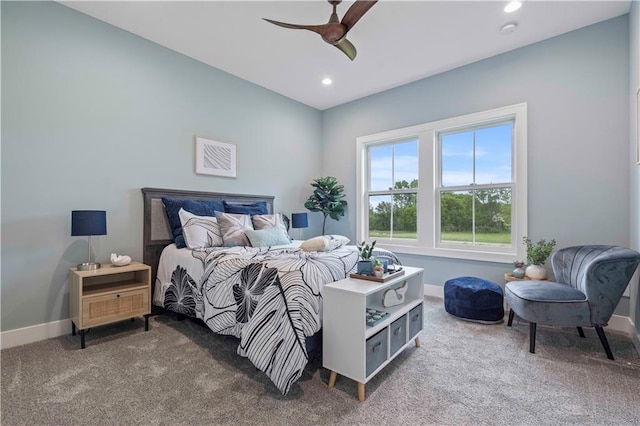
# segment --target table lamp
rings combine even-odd
[[[102,264],[91,261],[91,236],[98,235],[106,235],[106,211],[90,210],[77,210],[71,212],[72,214],[71,236],[88,236],[88,261],[77,265],[77,270],[94,270],[100,268]]]
[[[301,228],[307,228],[308,226],[308,217],[307,213],[292,213],[292,228],[296,228],[299,229],[298,234],[298,238],[301,239],[301,232],[302,234]]]

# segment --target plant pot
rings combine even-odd
[[[365,261],[358,261],[357,268],[357,273],[361,275],[373,275],[373,261],[369,260]]]
[[[526,274],[530,279],[535,280],[544,280],[546,277],[546,268],[542,265],[529,265],[526,269]]]

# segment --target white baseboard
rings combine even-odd
[[[6,331],[0,333],[0,349],[5,349],[35,342],[71,333],[71,319],[57,321]],[[607,327],[610,330],[624,333],[630,336],[637,351],[640,353],[640,335],[636,330],[631,318],[617,315],[613,315]],[[444,287],[438,285],[424,284],[425,296],[436,297],[442,299],[444,298]]]
[[[625,333],[634,340],[634,335],[635,337],[634,345],[640,354],[640,336],[635,332],[635,328],[630,317],[615,315],[613,314],[606,329],[609,330]],[[439,285],[425,284],[424,289],[425,296],[436,297],[442,299],[444,298],[444,287]]]
[[[71,333],[71,319],[67,319],[57,321],[6,331],[0,333],[0,349],[5,349],[52,338]]]

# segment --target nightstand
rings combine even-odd
[[[69,312],[72,323],[72,335],[76,336],[76,326],[81,337],[81,348],[85,349],[85,335],[89,328],[137,317],[144,316],[145,320],[145,332],[149,329],[148,316],[151,312],[151,267],[141,263],[133,262],[126,266],[104,265],[97,270],[79,271],[75,268],[70,269]]]

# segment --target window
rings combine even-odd
[[[520,241],[526,233],[527,220],[526,147],[526,103],[358,138],[358,241],[376,239],[378,244],[398,252],[503,262],[510,262],[525,255]]]
[[[416,204],[418,189],[418,139],[413,140],[375,145],[368,147],[369,180],[368,201],[369,209],[368,213],[369,233],[369,238],[406,239],[416,239],[417,229]]]

